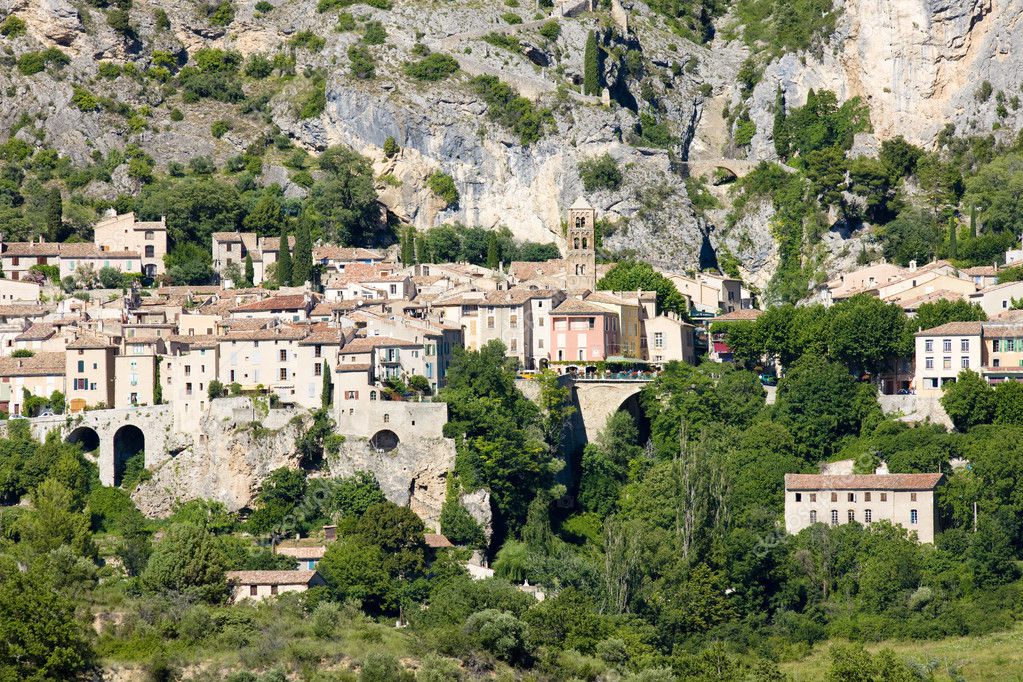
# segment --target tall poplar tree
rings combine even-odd
[[[276,277],[279,286],[290,286],[292,275],[292,266],[287,229],[282,227],[280,239],[280,248],[277,262]]]
[[[308,221],[304,217],[299,219],[299,224],[296,231],[296,237],[292,263],[291,277],[293,286],[300,286],[311,279],[312,251],[311,238]]]

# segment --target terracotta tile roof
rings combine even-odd
[[[367,371],[371,369],[371,364],[367,363],[346,363],[344,364],[339,364],[335,371],[338,372],[348,372]]]
[[[442,534],[426,533],[424,536],[424,541],[427,546],[433,548],[448,548],[454,546],[448,538]]]
[[[551,314],[555,315],[578,314],[611,314],[610,311],[595,304],[574,298],[568,298],[553,310]]]
[[[961,294],[947,290],[942,289],[904,300],[899,297],[894,297],[893,302],[897,302],[903,309],[910,310],[914,310],[926,303],[932,303],[941,300],[956,301],[962,298]]]
[[[313,248],[313,259],[318,261],[321,260],[328,260],[343,261],[347,262],[365,260],[382,260],[386,257],[382,252],[358,247],[344,247],[333,245],[324,245]]]
[[[553,292],[546,290],[541,290],[522,287],[515,287],[505,290],[487,291],[484,295],[483,302],[487,305],[494,306],[521,305],[535,298],[549,298]]]
[[[61,244],[59,255],[63,258],[111,259],[138,259],[142,256],[138,252],[124,250],[120,251],[103,251],[98,247],[93,244],[83,243],[73,243],[69,244]]]
[[[974,293],[970,294],[971,297],[978,297],[990,292],[996,291],[1004,288],[1023,285],[1023,282],[1019,281],[1010,281],[1002,283],[989,285],[978,290]]]
[[[165,340],[169,343],[187,345],[191,347],[202,348],[216,348],[223,337],[208,335],[172,335]]]
[[[21,334],[14,338],[15,341],[39,341],[48,339],[53,336],[56,332],[55,328],[53,324],[37,322],[33,324]]]
[[[308,585],[316,574],[316,570],[250,570],[246,571],[227,571],[226,576],[228,581],[243,585]]]
[[[37,352],[31,357],[20,358],[8,357],[0,358],[0,377],[65,375],[65,352],[56,352]]]
[[[371,337],[359,337],[352,340],[344,346],[343,352],[356,354],[369,351],[378,347],[417,347],[423,344],[389,337],[377,336]]]
[[[1007,322],[993,324],[989,323],[983,325],[983,334],[985,338],[1016,338],[1023,337],[1023,325],[1019,322]]]
[[[173,286],[164,286],[157,288],[156,293],[161,296],[192,295],[209,295],[218,294],[223,291],[221,287],[212,285],[175,285]]]
[[[299,342],[299,345],[341,345],[341,331],[338,329],[330,329],[328,330],[319,330],[313,331],[307,336]]]
[[[3,243],[3,257],[59,256],[61,244],[57,243],[43,242],[7,242]]]
[[[714,321],[721,321],[725,322],[732,321],[754,321],[760,317],[763,313],[761,310],[755,309],[740,309],[723,314],[714,318]]]
[[[930,329],[918,331],[914,336],[935,336],[944,335],[955,336],[980,335],[982,331],[982,322],[950,322]]]
[[[271,318],[227,318],[217,322],[218,326],[227,330],[234,331],[249,331],[269,328],[267,327],[275,321]]]
[[[300,559],[321,559],[324,555],[326,551],[326,546],[279,546],[276,549],[276,553],[281,555],[288,556]]]
[[[106,336],[93,332],[80,329],[77,338],[66,346],[70,350],[81,349],[106,349],[115,347]]]
[[[994,266],[976,266],[961,270],[962,273],[969,276],[992,277],[998,276],[998,268]]]
[[[785,488],[789,490],[932,490],[942,481],[943,473],[925,473],[923,474],[824,475],[814,474],[785,474]]]
[[[40,306],[20,305],[0,305],[0,318],[17,317],[35,317],[47,314],[48,310]]]
[[[230,312],[253,312],[283,310],[294,310],[305,309],[309,303],[308,298],[302,294],[295,295],[286,295],[274,296],[232,308]]]
[[[551,260],[538,262],[520,261],[512,261],[508,269],[510,274],[515,278],[519,280],[524,280],[533,279],[539,277],[548,277],[565,273],[567,265],[565,259],[553,259]]]
[[[609,292],[597,291],[586,295],[584,300],[588,302],[609,304],[614,305],[636,305],[635,296],[632,302]]]
[[[259,249],[264,252],[278,252],[280,249],[280,237],[265,237],[260,239],[259,245]],[[289,235],[288,238],[289,247],[293,247],[296,239],[295,235]]]
[[[219,338],[224,342],[231,341],[254,341],[277,340],[297,341],[305,338],[307,334],[307,330],[288,327],[278,327],[273,329],[267,329],[231,331]]]

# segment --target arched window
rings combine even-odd
[[[588,248],[588,240],[586,237],[582,237],[582,248],[584,249]]]
[[[574,247],[575,249],[579,249],[580,247],[580,241],[578,237],[577,236],[574,240]]]
[[[582,216],[577,216],[575,220],[575,225],[577,229],[585,229],[585,218]]]
[[[384,413],[386,414],[383,415],[383,422],[385,423],[389,423],[389,414]]]
[[[377,398],[377,392],[375,391],[371,391],[370,394],[370,400],[374,402]]]

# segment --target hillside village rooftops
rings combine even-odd
[[[982,334],[983,327],[981,322],[950,322],[930,329],[918,331],[915,335],[919,337],[926,336],[972,336]]]
[[[932,490],[942,481],[943,473],[925,473],[923,474],[880,474],[858,475],[785,474],[785,481],[786,490]]]
[[[364,372],[370,370],[372,366],[368,363],[341,363],[336,368],[336,372]]]
[[[326,551],[326,547],[321,545],[319,546],[305,546],[299,545],[289,546],[279,545],[276,549],[276,554],[293,557],[299,559],[322,559]]]
[[[356,261],[369,260],[383,260],[385,256],[379,251],[367,249],[359,247],[344,247],[333,245],[324,245],[313,248],[313,260],[320,260]]]
[[[342,341],[341,333],[341,329],[330,329],[326,330],[319,330],[313,331],[307,336],[299,342],[299,345],[341,345]]]
[[[371,336],[369,337],[358,337],[353,339],[346,344],[343,349],[343,353],[348,354],[368,353],[373,349],[380,347],[417,347],[423,344],[389,337],[377,336]]]
[[[49,323],[40,323],[38,322],[33,324],[21,334],[14,338],[15,341],[41,341],[51,338],[56,332],[54,325]]]
[[[549,277],[555,275],[564,274],[566,269],[566,261],[563,259],[552,259],[552,260],[536,262],[528,261],[512,261],[509,265],[509,273],[515,278],[519,280],[525,280],[534,279],[540,277]]]
[[[65,352],[37,352],[31,357],[6,357],[0,358],[0,377],[37,376],[65,375]]]
[[[714,321],[728,322],[735,321],[754,321],[762,315],[762,311],[755,309],[738,309],[716,317],[715,316]]]
[[[988,277],[992,277],[997,276],[999,270],[997,266],[990,265],[986,266],[975,266],[961,270],[962,273],[969,276]]]
[[[983,335],[987,338],[1018,338],[1023,337],[1023,323],[1017,322],[1010,322],[1008,323],[997,323],[993,324],[989,323],[983,325]]]
[[[12,304],[14,305],[0,305],[0,318],[21,317],[34,317],[46,315],[48,311],[47,309],[39,306],[23,305]]]
[[[75,340],[68,344],[67,349],[72,350],[97,349],[117,348],[107,337],[97,333],[89,331],[81,330],[78,336]]]
[[[307,336],[307,330],[288,327],[278,327],[273,329],[263,329],[253,330],[231,331],[219,338],[223,341],[268,341],[281,340],[288,341],[292,340],[299,341]]]
[[[172,335],[165,340],[169,343],[187,345],[191,347],[207,349],[212,348],[216,348],[224,337],[209,335]]]

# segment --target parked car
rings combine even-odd
[[[761,384],[765,386],[776,386],[778,382],[778,378],[774,375],[771,374],[761,373],[759,377]]]

